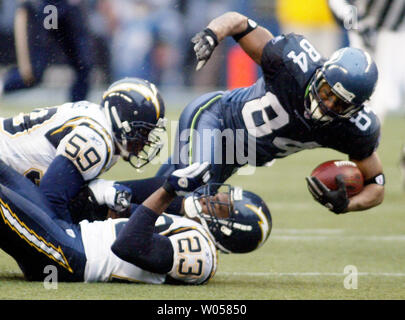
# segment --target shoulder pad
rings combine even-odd
[[[291,85],[292,81],[296,82],[299,86],[304,88],[313,75],[316,70],[321,67],[325,59],[321,55],[309,41],[301,35],[292,33],[274,38],[266,44],[263,50],[261,65],[266,80],[271,82],[282,81],[286,83],[280,84],[273,84],[278,87],[281,85],[287,86]]]
[[[380,123],[375,113],[367,108],[365,108],[357,113],[349,120],[339,122],[327,129],[323,134],[327,146],[343,153],[348,154],[351,159],[361,160],[371,155],[378,147],[380,139]]]
[[[62,139],[57,148],[56,154],[64,156],[72,161],[83,176],[84,180],[90,180],[96,177],[109,167],[108,165],[112,158],[112,145],[104,134],[93,127],[81,124],[74,129]]]

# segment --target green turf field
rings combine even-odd
[[[257,168],[255,174],[250,176],[233,176],[229,182],[259,193],[266,201],[271,211],[273,220],[273,230],[267,243],[257,251],[244,255],[231,255],[219,254],[219,267],[216,275],[207,285],[198,287],[133,284],[83,284],[59,283],[56,290],[45,289],[43,283],[26,283],[15,262],[0,250],[0,299],[142,299],[151,300],[170,299],[238,300],[287,299],[405,299],[405,194],[402,190],[398,164],[400,147],[405,137],[405,118],[391,116],[385,121],[379,153],[384,164],[387,182],[385,200],[383,204],[372,210],[337,216],[314,201],[307,190],[304,178],[318,164],[326,160],[346,158],[342,154],[329,150],[319,149],[301,152],[276,162],[271,168]],[[143,173],[137,173],[127,164],[120,162],[102,178],[129,179],[147,177],[155,173],[159,165],[150,165]],[[358,272],[357,289],[346,289],[344,283],[346,275],[344,271],[346,266],[355,266]],[[177,114],[170,113],[168,118],[175,119]]]

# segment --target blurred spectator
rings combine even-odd
[[[183,30],[179,13],[175,8],[173,0],[115,0],[110,2],[112,7],[117,24],[114,30],[111,45],[113,80],[127,76],[134,76],[143,78],[153,82],[159,85],[178,85],[182,84],[182,80],[180,71],[180,42],[183,37]]]
[[[0,64],[5,64],[14,59],[15,54],[14,45],[10,45],[13,43],[13,33],[14,13],[16,8],[16,4],[15,0],[2,0],[0,3],[0,40],[1,38],[0,45]]]
[[[100,70],[103,77],[101,81],[104,85],[113,82],[111,66],[111,44],[113,35],[118,23],[118,18],[114,14],[112,4],[110,0],[90,0],[88,14],[88,23],[91,41],[92,41],[93,55],[94,66],[100,67]]]
[[[339,28],[338,28],[328,7],[328,4],[326,0],[308,0],[304,1],[300,0],[277,0],[277,13],[281,27],[283,33],[287,33],[292,32],[305,35],[314,45],[323,56],[328,56],[340,47],[341,40]]]
[[[3,80],[2,90],[6,93],[33,87],[41,83],[45,69],[56,60],[56,51],[52,49],[52,45],[57,45],[63,51],[69,64],[74,69],[76,78],[70,89],[70,101],[84,100],[88,92],[90,79],[90,72],[92,65],[88,34],[86,24],[85,15],[82,11],[81,0],[22,0],[16,11],[14,24],[15,28],[14,32],[15,38],[17,61],[18,65],[7,72]]]
[[[388,0],[384,1],[372,0],[329,0],[329,4],[333,13],[343,28],[347,29],[351,46],[358,47],[369,52],[374,59],[378,67],[379,73],[379,79],[374,93],[370,101],[369,105],[377,115],[383,124],[387,111],[403,108],[405,104],[405,76],[404,72],[405,66],[405,0]],[[400,151],[400,164],[402,175],[402,180],[403,188],[405,191],[405,141]]]
[[[347,30],[351,46],[358,47],[369,52],[376,62],[379,69],[379,80],[374,94],[370,102],[371,107],[383,123],[386,112],[390,110],[394,110],[404,106],[405,100],[405,81],[404,70],[405,66],[403,58],[405,54],[405,0],[389,0],[385,1],[367,0],[329,0],[330,7],[341,26]]]

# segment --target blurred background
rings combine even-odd
[[[34,34],[30,47],[34,54],[39,53],[37,59],[41,61],[37,67],[40,81],[27,90],[11,90],[0,99],[0,106],[17,107],[28,104],[33,107],[59,104],[73,99],[69,92],[69,88],[74,81],[77,69],[86,71],[88,89],[76,96],[99,103],[101,92],[113,81],[126,76],[141,77],[157,84],[170,108],[183,108],[185,104],[200,93],[219,88],[224,89],[251,85],[260,75],[260,70],[244,53],[232,39],[227,39],[217,48],[208,64],[198,74],[194,71],[196,63],[190,40],[194,34],[203,29],[211,19],[229,10],[241,12],[266,27],[275,35],[282,33],[294,32],[306,35],[325,57],[338,48],[348,44],[345,29],[338,26],[330,11],[327,0],[226,0],[222,1],[202,0],[80,0],[50,1],[30,0],[32,13],[37,19],[38,30],[31,29],[27,32]],[[19,2],[15,0],[0,0],[0,77],[4,83],[7,74],[16,64],[16,34],[20,21],[16,17],[16,10]],[[62,29],[62,35],[54,37],[45,34],[41,22],[49,15],[50,11],[44,12],[44,6],[48,3],[54,3],[56,7],[60,6],[57,29]],[[66,38],[66,33],[82,40],[80,56],[75,59],[86,59],[84,66],[72,66],[69,55],[72,45],[65,44],[65,51],[58,41]],[[65,18],[62,3],[78,11]]]
[[[243,13],[269,29],[275,35],[291,32],[305,35],[325,57],[337,49],[349,44],[350,34],[336,19],[330,8],[332,1],[339,10],[339,0],[35,0],[0,0],[0,88],[5,88],[0,100],[0,116],[5,117],[35,108],[57,105],[75,99],[85,99],[99,104],[103,92],[112,81],[127,76],[141,77],[157,84],[165,101],[169,120],[168,135],[175,130],[180,112],[190,101],[205,92],[251,85],[260,75],[260,68],[251,61],[232,39],[227,39],[217,47],[209,62],[198,73],[194,72],[196,64],[190,40],[194,34],[204,29],[211,19],[231,10]],[[109,299],[118,297],[124,299],[280,299],[405,299],[405,245],[404,198],[405,183],[401,180],[399,166],[402,162],[405,178],[405,133],[403,99],[405,74],[403,64],[405,53],[404,25],[400,33],[390,34],[387,42],[374,42],[376,56],[382,51],[387,65],[381,82],[396,92],[382,90],[381,101],[386,102],[397,95],[399,104],[392,103],[391,115],[385,121],[379,150],[387,180],[385,202],[365,213],[335,216],[313,200],[306,187],[305,178],[317,164],[326,160],[347,158],[340,153],[324,148],[300,152],[275,163],[272,168],[257,167],[254,176],[234,175],[228,182],[259,194],[268,202],[273,218],[272,238],[249,259],[239,255],[222,255],[217,281],[213,286],[183,290],[170,286],[166,288],[139,285],[125,288],[110,286],[104,291],[98,286],[83,285],[73,287],[60,284],[57,290],[43,290],[41,283],[25,285],[20,278],[21,273],[13,260],[0,251],[0,299]],[[167,143],[158,157],[139,174],[122,161],[102,176],[106,179],[122,180],[152,176],[169,155],[172,143]],[[405,0],[355,0],[360,4],[382,9],[382,14],[398,25],[405,13]],[[342,272],[347,265],[355,265],[362,274],[358,290],[345,290]],[[385,4],[394,4],[392,13],[399,13],[400,19],[387,14]],[[52,8],[44,8],[51,3],[58,8],[58,19],[52,19]],[[24,5],[28,15],[18,14],[18,5]],[[370,39],[369,28],[360,28],[366,39]],[[22,74],[17,72],[18,59]]]

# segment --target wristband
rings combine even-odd
[[[174,187],[167,181],[165,181],[165,182],[162,186],[165,191],[170,195],[174,197],[176,196],[176,193]]]
[[[377,184],[383,186],[385,185],[385,177],[383,173],[381,173],[371,178],[364,181],[364,185],[373,184]]]
[[[219,41],[218,43],[218,38],[216,34],[209,28],[205,28],[204,31],[206,34],[213,38],[214,42],[214,47],[218,45]]]
[[[253,20],[251,19],[247,19],[247,27],[243,32],[236,34],[232,36],[235,41],[237,42],[243,37],[252,31],[257,28],[258,24]]]

